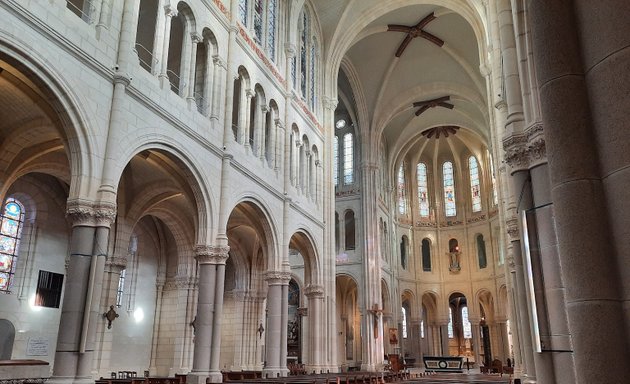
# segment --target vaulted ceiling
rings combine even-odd
[[[355,105],[345,107],[354,109],[361,130],[367,129],[386,142],[391,162],[412,151],[435,150],[442,147],[455,151],[478,152],[483,144],[488,145],[490,138],[486,81],[480,70],[486,64],[482,53],[487,51],[483,18],[478,15],[484,10],[479,0],[445,0],[441,1],[411,0],[314,0],[313,4],[324,37],[327,62],[334,63],[339,61],[341,69],[349,80]],[[448,145],[429,144],[437,138],[422,136],[422,131],[442,126],[455,126],[460,128],[456,135],[440,135],[439,141],[448,141]],[[450,106],[430,105],[417,115],[419,104],[436,99],[447,102]],[[402,26],[415,27],[407,29]]]

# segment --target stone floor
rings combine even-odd
[[[405,383],[432,384],[444,384],[448,383],[455,384],[463,383],[470,384],[487,384],[491,383],[502,384],[510,384],[513,382],[509,376],[492,375],[475,373],[470,373],[464,373],[460,374],[454,373],[444,373],[415,378],[405,381]]]

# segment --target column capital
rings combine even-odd
[[[274,122],[276,126],[277,127],[284,130],[284,124],[283,124],[281,119],[280,118],[276,118],[275,120],[274,118]]]
[[[291,273],[283,271],[265,271],[265,279],[269,285],[288,285],[291,278]]]
[[[310,284],[304,289],[304,293],[307,297],[312,298],[323,298],[324,294],[324,288],[322,285],[314,284]]]
[[[196,32],[192,32],[190,33],[191,39],[193,44],[195,44],[199,43],[203,41],[203,37],[198,33]]]
[[[256,95],[255,94],[251,89],[247,89],[245,92],[246,97],[251,98],[252,98]]]
[[[216,65],[217,65],[223,68],[227,68],[227,66],[225,62],[219,55],[215,54],[216,55],[212,55],[212,60],[215,66]]]
[[[75,199],[67,202],[66,215],[71,221],[73,226],[102,226],[109,227],[116,217],[116,207],[114,203],[109,203],[103,202],[99,203],[95,203],[91,201]]]
[[[326,109],[335,110],[338,104],[338,99],[327,96],[324,96],[323,99],[323,104]]]
[[[168,17],[176,17],[178,14],[177,8],[171,5],[172,4],[168,4],[164,6],[165,15]]]
[[[110,272],[119,273],[124,269],[126,268],[127,264],[127,259],[124,257],[109,255],[106,260],[105,262],[105,266]]]
[[[512,217],[508,219],[506,219],[506,227],[508,235],[510,239],[510,241],[515,241],[520,240],[520,237],[518,225],[518,220],[516,217]]]
[[[263,104],[263,105],[260,106],[261,112],[265,114],[269,112],[270,110],[268,106]]]
[[[295,56],[297,52],[297,49],[295,44],[286,42],[284,46],[286,56],[289,58],[291,58]]]
[[[224,264],[229,256],[229,246],[196,245],[195,250],[195,257],[199,264]]]

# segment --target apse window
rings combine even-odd
[[[54,308],[59,308],[63,284],[63,276],[64,275],[52,272],[40,270],[39,274],[35,302],[35,306]]]

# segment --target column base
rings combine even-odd
[[[186,377],[186,383],[195,384],[206,384],[206,379],[210,376],[210,372],[209,371],[207,372],[190,372]]]
[[[269,378],[286,377],[288,374],[288,370],[277,367],[279,368],[266,368],[262,370],[262,377],[265,378]]]
[[[222,383],[223,381],[223,377],[221,373],[222,372],[216,371],[212,371],[214,372],[210,372],[206,382],[213,383]]]
[[[362,371],[373,372],[377,371],[376,366],[377,365],[371,364],[363,364],[362,363],[361,368]]]

